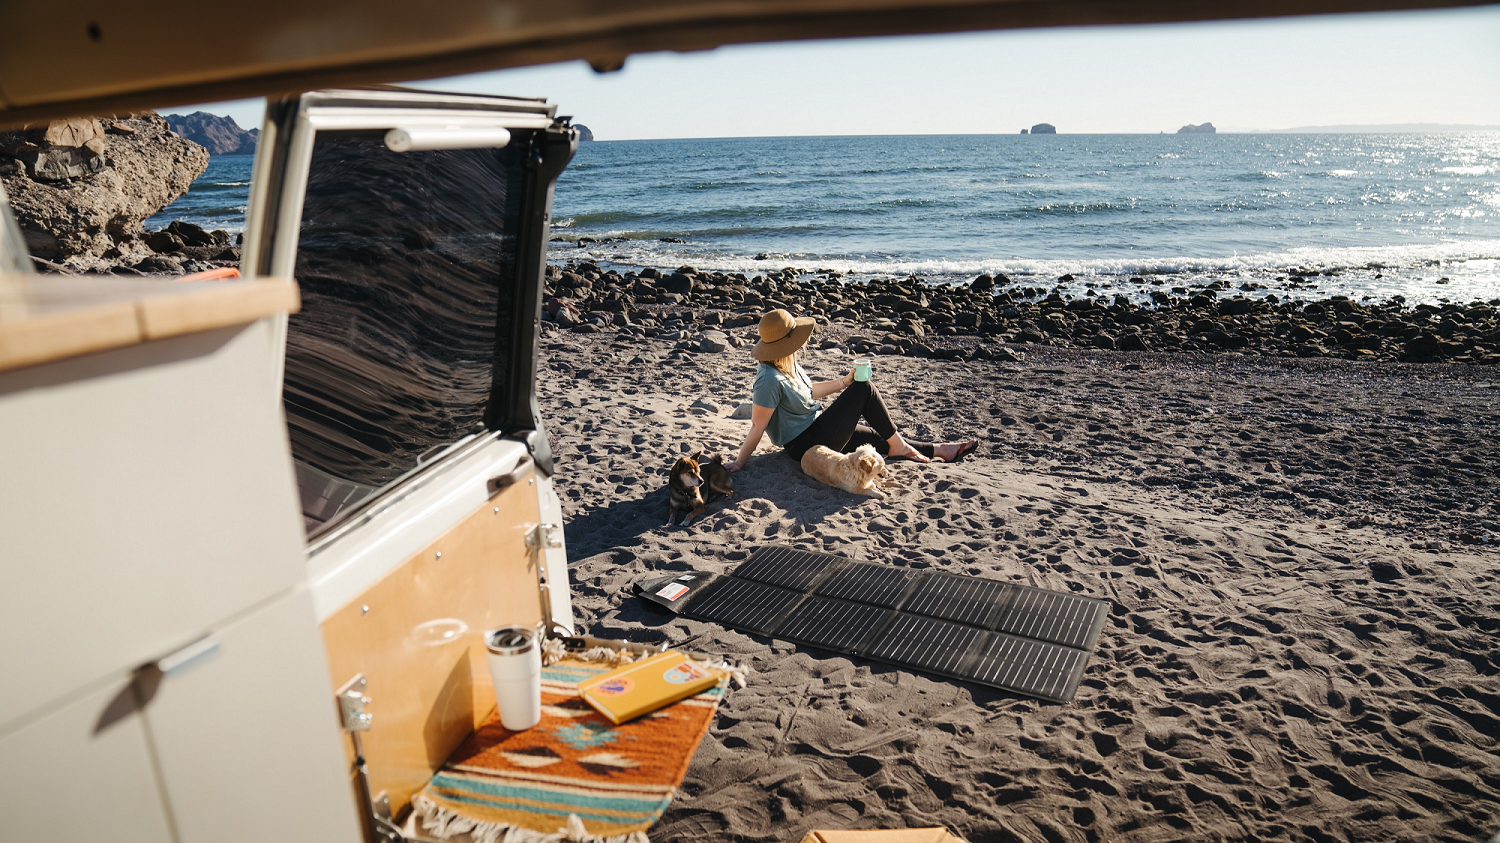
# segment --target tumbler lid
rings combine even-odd
[[[523,654],[535,648],[535,631],[529,627],[513,626],[499,628],[487,631],[484,636],[484,641],[489,652],[503,656]]]

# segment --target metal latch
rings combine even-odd
[[[558,549],[563,547],[564,534],[562,526],[555,524],[537,524],[531,526],[526,535],[525,546],[531,554],[535,572],[540,602],[543,637],[564,637],[571,633],[555,623],[552,613],[549,582],[544,554],[546,549]]]
[[[554,524],[537,524],[532,526],[526,537],[526,548],[534,553],[541,549],[557,549],[563,547],[563,532],[561,526]]]
[[[404,838],[392,820],[388,795],[384,792],[371,796],[369,776],[360,733],[371,729],[373,715],[364,708],[373,701],[365,694],[368,682],[363,674],[357,674],[336,692],[343,728],[349,733],[354,751],[353,771],[355,775],[357,799],[366,817],[370,843],[403,843]]]
[[[341,688],[337,694],[342,725],[346,731],[350,733],[368,731],[371,727],[373,715],[365,710],[372,700],[366,695],[367,681],[363,674],[358,674]]]

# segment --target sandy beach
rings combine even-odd
[[[981,449],[960,464],[896,464],[891,498],[861,499],[814,482],[767,443],[735,479],[740,494],[687,528],[666,528],[668,466],[683,451],[732,454],[748,424],[729,417],[750,389],[749,326],[730,330],[724,351],[673,350],[705,326],[674,327],[664,312],[660,331],[612,327],[576,332],[545,325],[538,389],[557,461],[579,625],[591,634],[717,652],[752,669],[749,687],[730,694],[653,840],[796,841],[807,829],[946,825],[969,840],[1486,840],[1500,828],[1500,651],[1500,541],[1495,500],[1500,394],[1493,367],[1215,354],[1130,352],[993,343],[991,353],[940,359],[878,355],[875,378],[910,436],[943,440],[978,435]],[[886,564],[977,575],[1107,598],[1114,606],[1074,702],[1056,706],[651,612],[628,592],[633,582],[665,571],[728,571],[758,546],[774,541]],[[845,341],[862,327],[835,319],[820,328],[803,362],[816,379],[840,376],[850,364]]]

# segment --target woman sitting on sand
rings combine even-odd
[[[908,441],[898,432],[876,388],[868,381],[855,381],[853,370],[836,380],[813,383],[797,361],[798,354],[813,332],[815,322],[811,317],[794,318],[786,310],[778,309],[763,314],[759,328],[760,340],[752,351],[759,364],[753,390],[753,405],[750,430],[736,458],[725,465],[731,471],[742,469],[765,433],[792,458],[799,461],[807,450],[819,445],[847,454],[863,444],[871,444],[888,459],[927,462],[935,458],[952,463],[975,449],[978,440],[938,444]],[[840,392],[831,405],[826,408],[817,400]],[[862,416],[869,426],[858,424]]]

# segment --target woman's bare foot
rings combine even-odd
[[[953,462],[975,449],[978,443],[977,438],[961,442],[945,443],[933,446],[935,457],[946,462]]]
[[[894,459],[902,459],[922,463],[929,462],[930,458],[914,448],[901,437],[899,433],[887,440],[890,449],[885,457],[889,460]]]

